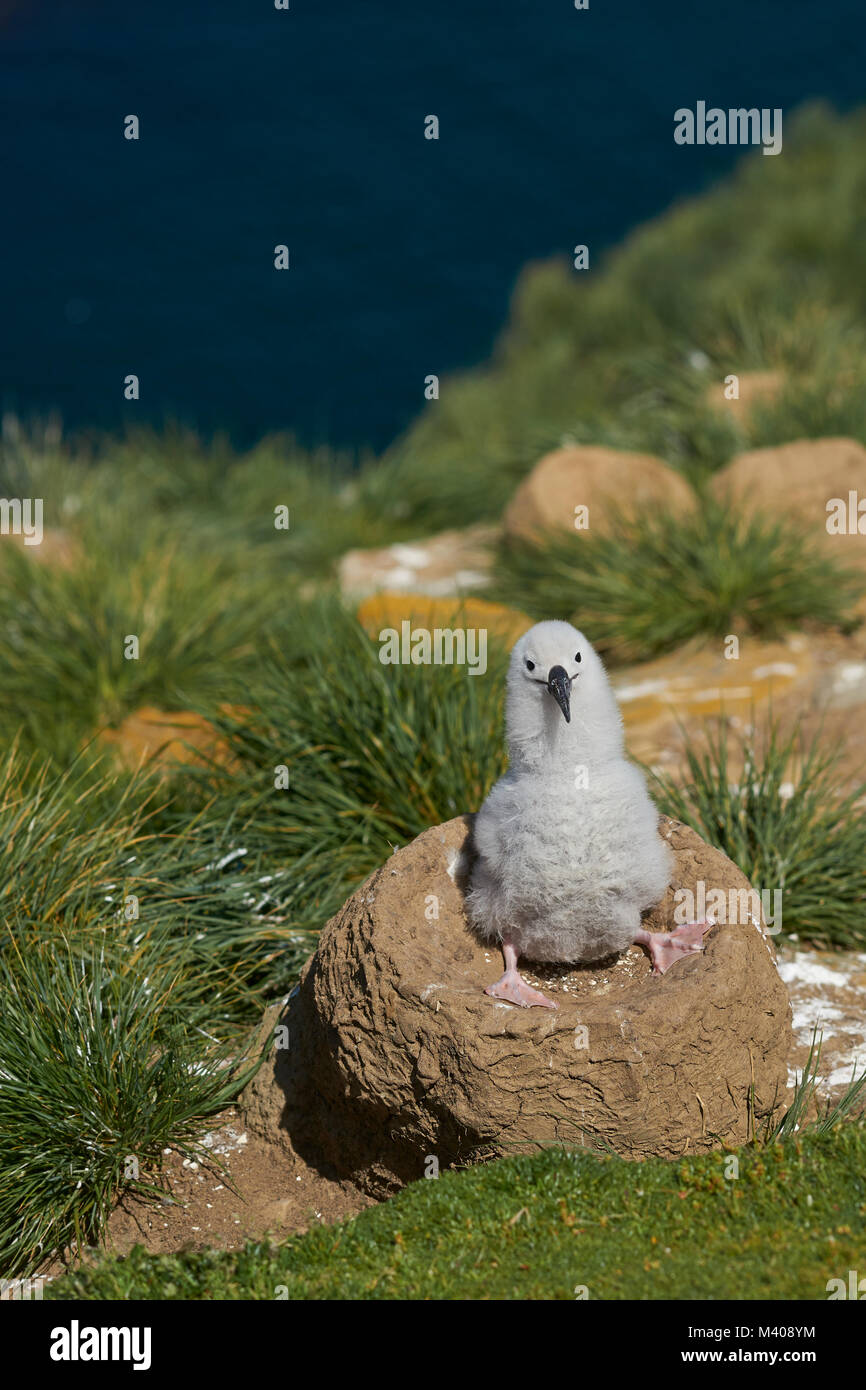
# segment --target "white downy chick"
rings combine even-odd
[[[677,959],[700,949],[707,924],[690,924],[670,933],[649,933],[641,929],[641,913],[663,897],[673,869],[673,855],[658,831],[658,815],[639,769],[625,758],[621,714],[600,659],[584,635],[567,622],[549,621],[536,624],[513,648],[507,680],[506,729],[510,769],[492,789],[476,818],[474,836],[477,853],[466,904],[470,921],[483,941],[501,943],[506,967],[503,978],[485,992],[523,1006],[557,1007],[523,981],[517,971],[518,956],[536,961],[585,963],[620,951],[636,940],[647,948],[659,975]]]

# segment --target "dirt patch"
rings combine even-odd
[[[140,1198],[127,1198],[117,1207],[108,1224],[107,1244],[112,1253],[124,1255],[138,1242],[154,1253],[211,1248],[236,1249],[248,1240],[270,1235],[277,1239],[319,1225],[345,1220],[368,1205],[370,1200],[349,1185],[328,1181],[284,1146],[278,1148],[249,1133],[235,1111],[204,1139],[214,1156],[221,1159],[227,1171],[224,1176],[208,1166],[185,1159],[173,1151],[165,1155],[166,1196],[157,1206]]]
[[[238,1112],[232,1108],[219,1117],[219,1125],[204,1137],[205,1146],[223,1166],[223,1171],[205,1162],[192,1162],[173,1150],[165,1150],[163,1173],[155,1181],[165,1186],[165,1196],[158,1201],[134,1195],[122,1198],[108,1221],[104,1250],[86,1252],[80,1260],[70,1255],[38,1272],[51,1278],[105,1254],[125,1257],[135,1245],[143,1245],[152,1255],[209,1249],[234,1250],[251,1240],[268,1236],[278,1241],[318,1225],[328,1225],[348,1219],[372,1203],[370,1198],[349,1184],[329,1180],[294,1154],[288,1145],[269,1143],[246,1129]]]

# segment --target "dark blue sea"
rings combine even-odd
[[[565,0],[298,0],[282,12],[267,0],[0,0],[0,166],[3,180],[0,404],[26,417],[58,411],[67,429],[109,428],[174,418],[246,445],[270,430],[291,430],[304,442],[382,449],[423,406],[423,379],[487,359],[505,320],[516,277],[526,262],[589,244],[593,261],[637,224],[722,177],[739,153],[727,147],[678,147],[673,140],[673,111],[683,105],[782,107],[787,116],[806,99],[823,98],[845,111],[866,97],[866,20],[862,0],[592,1],[585,12]],[[128,372],[140,376],[142,399],[125,403],[121,385]],[[273,269],[276,244],[289,245],[290,270]],[[140,117],[140,140],[123,139],[126,115]],[[440,140],[424,140],[424,118],[439,117]]]

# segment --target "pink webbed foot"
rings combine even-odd
[[[653,965],[653,974],[662,976],[677,960],[703,951],[703,936],[716,924],[706,921],[681,925],[671,932],[657,932],[653,933],[641,930],[634,939],[646,948]]]
[[[531,988],[522,978],[516,969],[507,969],[499,981],[486,987],[484,991],[488,996],[509,1002],[523,1008],[538,1006],[555,1010],[559,1006],[539,992]]]

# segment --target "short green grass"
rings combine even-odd
[[[47,1288],[51,1299],[547,1299],[825,1299],[828,1281],[863,1267],[866,1248],[866,1134],[861,1125],[848,1123],[822,1136],[807,1135],[779,1144],[668,1162],[656,1158],[639,1163],[556,1150],[530,1157],[518,1157],[412,1184],[394,1199],[339,1226],[313,1229],[278,1246],[252,1242],[237,1252],[148,1256],[140,1246],[125,1260],[107,1260]]]

